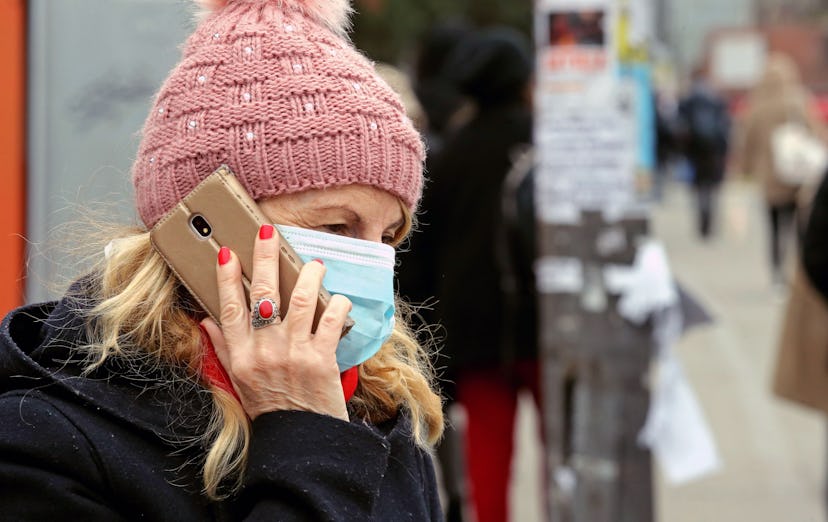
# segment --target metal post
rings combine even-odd
[[[650,325],[634,326],[615,313],[618,296],[609,294],[602,286],[601,269],[608,264],[630,264],[634,258],[636,239],[646,232],[646,219],[631,219],[609,224],[596,212],[585,212],[578,226],[542,226],[540,236],[540,248],[547,256],[578,257],[586,268],[582,293],[546,292],[541,297],[543,375],[544,379],[544,425],[547,436],[547,463],[550,474],[548,503],[549,519],[558,522],[648,521],[653,519],[651,461],[649,452],[637,445],[636,437],[644,423],[650,399],[644,381],[650,361],[652,345]],[[591,247],[606,230],[623,234],[627,248],[610,255],[600,255]]]

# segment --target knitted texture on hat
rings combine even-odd
[[[227,164],[255,200],[316,188],[356,184],[372,185],[398,196],[413,212],[421,194],[424,150],[421,138],[406,115],[398,95],[375,73],[374,66],[343,36],[350,7],[346,0],[200,0],[202,4],[214,10],[203,17],[185,45],[181,62],[173,69],[159,91],[143,130],[142,139],[132,170],[137,210],[147,228],[153,225],[221,164]]]

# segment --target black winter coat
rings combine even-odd
[[[723,99],[707,87],[696,85],[686,98],[682,100],[679,106],[679,113],[684,133],[683,146],[686,157],[694,168],[693,183],[698,186],[707,186],[721,183],[724,177],[729,144],[730,120],[727,107]]]
[[[454,369],[502,364],[507,343],[515,337],[515,332],[506,329],[503,287],[504,274],[498,260],[505,224],[501,208],[504,179],[512,167],[516,151],[526,148],[532,141],[531,108],[517,103],[509,105],[487,108],[449,139],[430,165],[429,180],[424,194],[421,232],[411,253],[401,255],[400,292],[405,295],[408,289],[428,292],[438,299],[431,316],[444,326],[445,344],[442,363],[447,366],[449,380]],[[516,353],[508,353],[513,358],[535,358],[538,350],[531,341],[516,347]],[[416,273],[419,281],[405,281],[411,273]]]
[[[431,457],[412,443],[409,420],[403,415],[386,425],[374,426],[358,421],[347,422],[314,413],[285,411],[263,414],[253,422],[249,458],[241,493],[223,502],[211,502],[201,493],[200,472],[204,450],[198,443],[210,401],[208,393],[197,384],[172,387],[157,368],[114,361],[90,375],[81,377],[76,348],[84,339],[84,323],[65,297],[61,302],[27,306],[7,315],[0,329],[0,519],[22,521],[166,520],[187,521],[224,520],[339,520],[418,521],[442,519]]]

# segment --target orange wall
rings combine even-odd
[[[2,168],[0,175],[0,314],[4,314],[22,302],[24,245],[22,238],[24,233],[25,195],[25,0],[0,0],[0,69],[3,73],[3,79],[0,83],[0,164]]]

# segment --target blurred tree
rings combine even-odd
[[[395,64],[408,61],[411,53],[421,35],[434,23],[454,19],[465,20],[476,26],[487,26],[499,24],[512,26],[527,34],[531,34],[532,18],[532,0],[456,0],[449,2],[442,0],[355,0],[357,14],[354,18],[354,30],[353,37],[355,44],[374,60]]]

